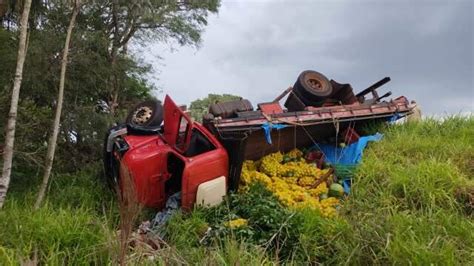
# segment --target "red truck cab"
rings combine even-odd
[[[121,162],[126,166],[134,183],[136,194],[140,203],[148,207],[160,209],[164,207],[168,197],[177,192],[181,192],[181,206],[185,209],[191,209],[196,201],[196,197],[199,185],[223,176],[227,179],[228,173],[228,156],[226,151],[219,141],[205,128],[200,124],[194,121],[174,103],[170,97],[166,96],[163,106],[163,125],[154,129],[142,128],[128,124],[115,127],[110,130],[106,142],[105,167],[108,178],[118,184],[120,179],[119,166]]]

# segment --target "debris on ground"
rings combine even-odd
[[[165,209],[157,213],[154,218],[150,221],[145,221],[141,223],[136,231],[132,232],[131,236],[128,242],[130,247],[136,250],[139,249],[145,256],[152,257],[154,253],[153,251],[159,250],[164,243],[163,238],[163,233],[161,229],[165,226],[167,222],[172,216],[175,212],[179,210],[180,206],[181,198],[181,193],[177,192],[168,198]]]
[[[175,212],[180,208],[181,198],[181,192],[177,192],[169,197],[166,202],[165,209],[157,213],[151,222],[151,227],[154,228],[159,228],[166,224],[166,223],[172,215]]]

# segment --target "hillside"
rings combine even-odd
[[[333,218],[325,218],[319,212],[307,209],[287,210],[262,186],[254,185],[247,194],[232,195],[224,205],[210,209],[198,209],[190,214],[176,213],[161,232],[165,242],[160,242],[158,251],[137,247],[129,256],[130,264],[140,263],[203,264],[270,264],[280,262],[294,263],[359,264],[414,264],[465,265],[474,264],[474,224],[473,220],[474,188],[474,118],[451,117],[442,121],[429,119],[419,123],[394,125],[383,130],[384,136],[382,141],[370,144],[358,169],[350,195]],[[13,265],[30,260],[50,265],[69,264],[106,264],[118,260],[120,251],[116,230],[120,219],[119,210],[114,195],[102,186],[101,180],[102,170],[99,162],[84,167],[74,175],[53,175],[46,204],[36,212],[32,210],[34,199],[39,178],[35,172],[14,176],[6,205],[0,212],[0,265]],[[232,219],[237,212],[255,226],[233,230],[219,224]],[[140,216],[139,221],[150,219],[154,214],[146,209]],[[204,238],[209,224],[215,228],[211,237]],[[153,255],[154,261],[148,259]]]

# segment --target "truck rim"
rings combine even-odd
[[[134,113],[132,120],[135,124],[142,125],[146,123],[152,116],[153,111],[150,107],[146,106],[141,106],[143,107],[138,108]]]

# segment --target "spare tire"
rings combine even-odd
[[[332,94],[333,89],[329,80],[322,74],[318,72],[310,70],[306,70],[301,73],[298,78],[293,87],[293,93],[295,93],[302,102],[308,106],[317,105],[326,99],[330,95]]]
[[[158,127],[162,124],[163,120],[163,107],[160,101],[156,100],[149,100],[142,102],[135,106],[129,113],[126,119],[126,123],[133,126],[150,127]]]

